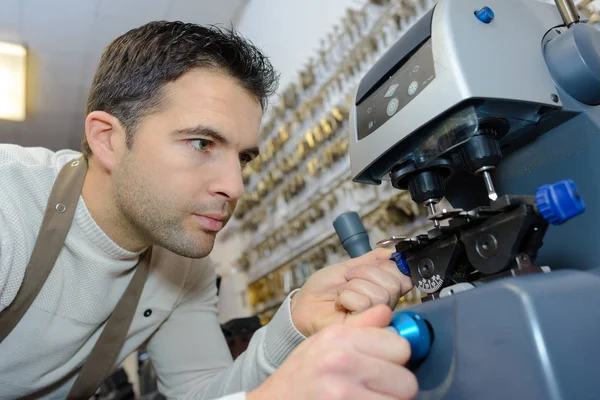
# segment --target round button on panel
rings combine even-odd
[[[408,88],[408,94],[411,96],[415,94],[418,88],[418,82],[416,81],[412,81]]]
[[[398,108],[399,102],[397,98],[392,98],[394,99],[391,99],[387,106],[386,112],[387,110],[387,115],[391,117],[391,116],[395,114]]]

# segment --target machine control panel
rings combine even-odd
[[[435,77],[431,39],[428,39],[421,47],[383,84],[360,104],[357,107],[357,130],[358,140],[365,138],[376,130],[414,99]]]

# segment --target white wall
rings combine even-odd
[[[315,57],[321,40],[333,31],[333,26],[339,23],[344,15],[347,8],[360,8],[367,0],[250,0],[236,29],[260,47],[271,60],[276,70],[281,73],[280,90],[285,89],[289,83],[297,81],[298,73],[306,64],[310,57]]]

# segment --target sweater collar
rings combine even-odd
[[[113,241],[98,225],[91,215],[82,197],[80,196],[74,219],[91,243],[106,254],[109,257],[113,259],[121,260],[136,259],[144,250],[137,252],[132,252],[123,248]]]

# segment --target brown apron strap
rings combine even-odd
[[[61,169],[52,189],[35,245],[20,288],[13,302],[0,313],[0,343],[8,336],[32,304],[45,283],[62,249],[71,226],[87,170],[87,163],[83,157],[69,162]],[[148,273],[152,247],[141,256],[132,279],[108,320],[97,342],[93,348],[68,395],[68,399],[88,399],[92,397],[101,383],[110,373],[115,366],[116,361],[134,316]]]
[[[106,324],[99,338],[68,395],[68,399],[88,399],[93,396],[102,381],[112,372],[133,318],[147,277],[152,248],[150,248],[141,258],[133,277]]]
[[[17,295],[10,305],[0,313],[0,343],[6,338],[18,323],[34,301],[47,279],[55,263],[62,248],[71,225],[86,173],[85,162],[82,158],[67,163],[61,170],[51,191],[42,222],[30,260],[24,275],[22,283]]]

